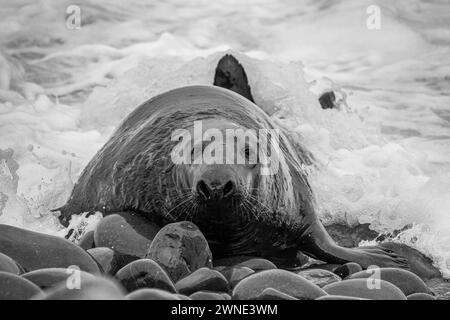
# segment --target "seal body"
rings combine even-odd
[[[403,266],[405,261],[387,250],[377,247],[350,249],[337,246],[326,232],[317,217],[312,201],[312,195],[303,166],[312,162],[309,153],[293,141],[272,121],[268,115],[250,100],[232,91],[212,86],[190,86],[173,90],[154,97],[135,109],[119,127],[105,145],[93,158],[82,173],[67,204],[59,209],[61,222],[66,225],[72,214],[99,211],[106,215],[116,212],[132,211],[161,226],[174,222],[187,220],[195,223],[205,235],[215,258],[241,255],[266,256],[272,260],[280,259],[294,266],[298,250],[327,262],[341,263],[354,261],[364,266],[375,264],[382,266]],[[241,145],[233,145],[233,159],[229,160],[230,141],[202,137],[201,142],[195,139],[181,149],[191,160],[180,163],[174,162],[173,152],[190,132],[195,137],[195,124],[202,123],[202,130],[225,135],[230,130],[237,132],[277,132],[277,148],[261,151],[261,141],[248,136]],[[268,158],[270,152],[271,162],[276,154],[276,167],[267,175],[267,160],[264,165],[261,158]],[[245,162],[232,162],[240,156]],[[224,152],[218,156],[217,152],[222,145]],[[209,162],[204,159],[205,153],[210,155]],[[216,148],[209,148],[213,142]],[[270,142],[275,144],[272,135]]]

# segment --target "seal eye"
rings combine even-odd
[[[247,145],[246,144],[244,151],[245,158],[246,164],[250,166],[252,168],[254,168],[258,162],[257,156],[253,156],[251,152],[250,147]]]

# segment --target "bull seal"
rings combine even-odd
[[[215,86],[188,86],[169,91],[152,98],[135,109],[123,122],[108,141],[94,157],[83,171],[66,205],[60,208],[60,220],[66,227],[72,214],[99,211],[106,215],[129,210],[139,214],[153,223],[163,226],[169,223],[187,220],[196,224],[205,235],[215,259],[240,255],[267,257],[272,261],[277,258],[282,259],[283,264],[294,266],[299,251],[318,259],[331,263],[355,262],[364,267],[375,265],[387,267],[406,267],[406,261],[389,250],[379,247],[347,248],[339,246],[330,238],[314,211],[312,192],[302,165],[311,163],[312,159],[308,152],[281,130],[267,114],[254,103],[244,70],[234,57],[227,55],[219,62],[214,83],[221,84],[226,88]],[[251,164],[248,160],[243,164],[194,164],[197,157],[194,146],[192,150],[193,163],[174,164],[171,154],[179,142],[171,140],[174,130],[184,129],[192,133],[195,121],[202,121],[203,128],[211,128],[222,133],[229,129],[255,130],[264,129],[272,130],[279,129],[278,170],[272,174],[261,174],[262,163]],[[250,154],[257,153],[257,146],[246,142],[242,149],[235,151],[247,160]],[[203,141],[201,147],[204,153],[208,144]]]

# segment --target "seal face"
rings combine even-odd
[[[309,153],[300,146],[290,141],[287,135],[254,103],[243,68],[232,56],[226,55],[218,65],[220,81],[237,92],[244,92],[247,98],[230,90],[212,86],[192,86],[180,88],[156,96],[135,109],[119,127],[107,143],[94,157],[82,173],[67,204],[60,209],[60,221],[66,225],[72,214],[99,211],[106,215],[116,212],[133,211],[162,226],[168,223],[187,220],[194,222],[206,236],[215,258],[237,255],[257,255],[273,258],[277,256],[294,260],[298,250],[325,261],[341,263],[354,260],[364,266],[375,264],[382,266],[401,266],[405,262],[387,250],[376,247],[365,249],[351,249],[338,247],[330,238],[318,220],[313,207],[311,190],[302,167],[312,161]],[[202,126],[200,140],[196,134],[199,122]],[[229,131],[238,132],[231,139],[227,139]],[[174,150],[183,151],[181,158]]]

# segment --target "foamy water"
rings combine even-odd
[[[124,117],[140,103],[160,92],[187,84],[211,84],[216,63],[225,50],[233,50],[245,66],[256,102],[314,153],[318,163],[309,175],[316,196],[317,208],[324,223],[340,222],[349,224],[368,223],[378,232],[388,232],[412,226],[397,238],[428,255],[446,276],[450,277],[450,8],[448,1],[376,1],[381,9],[381,30],[368,30],[366,25],[368,1],[300,1],[296,0],[208,1],[80,1],[82,24],[81,29],[73,30],[66,27],[66,9],[70,1],[0,1],[0,195],[0,222],[54,234],[65,233],[49,210],[63,204],[82,169]],[[341,100],[340,110],[321,110],[316,95],[325,89],[334,89]],[[12,81],[6,85],[5,74],[12,75]]]

